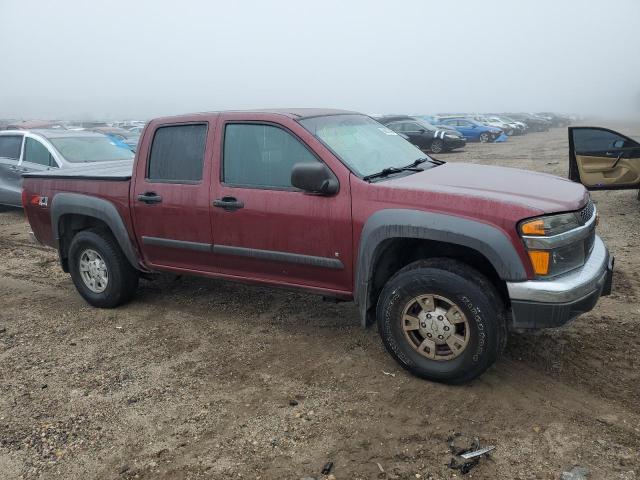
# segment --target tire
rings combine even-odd
[[[491,366],[503,351],[506,345],[507,333],[504,304],[492,284],[481,274],[463,263],[451,259],[442,258],[416,262],[402,269],[387,282],[379,297],[376,314],[379,334],[387,350],[401,366],[419,377],[445,383],[457,384],[467,382],[479,376]],[[442,353],[450,349],[450,356],[436,354],[434,358],[419,352],[421,345],[421,332],[433,331],[435,340],[435,330],[431,330],[441,316],[436,317],[441,304],[432,313],[432,320],[425,320],[426,329],[405,331],[405,312],[415,298],[434,297],[433,305],[445,299],[451,302],[457,310],[452,315],[460,313],[465,321],[463,334],[458,324],[450,324],[458,338],[466,337],[466,346],[455,353],[446,345],[437,345],[436,351]],[[446,321],[451,317],[451,309],[443,316]],[[421,310],[420,315],[425,319],[426,311]]]
[[[486,143],[490,141],[491,137],[489,133],[487,132],[482,132],[479,136],[479,141],[482,143]]]
[[[433,139],[432,143],[430,148],[431,152],[436,154],[445,151],[445,147],[444,142],[442,139]]]
[[[123,304],[133,297],[138,286],[139,274],[137,270],[132,267],[113,237],[108,231],[100,229],[91,229],[78,232],[73,238],[69,250],[69,270],[74,284],[79,293],[90,305],[101,308],[113,308]],[[100,274],[95,272],[107,272],[102,276],[106,281],[94,283],[92,287],[90,280],[95,280]],[[81,267],[82,262],[85,266],[89,264],[93,271],[86,271],[86,267]]]

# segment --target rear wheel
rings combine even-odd
[[[423,378],[449,383],[462,383],[477,377],[492,365],[506,344],[506,326],[502,302],[489,281],[478,272],[462,263],[447,259],[434,259],[415,263],[402,270],[389,281],[381,293],[377,308],[378,329],[384,344],[391,355],[406,369]]]
[[[487,132],[482,132],[479,137],[479,141],[483,143],[486,143],[490,141],[490,134]]]
[[[431,145],[430,149],[432,153],[440,153],[444,151],[445,147],[444,143],[442,139],[434,139]]]
[[[132,298],[137,288],[139,277],[138,271],[133,268],[124,255],[116,241],[108,231],[100,229],[91,229],[79,232],[74,236],[69,249],[69,269],[73,282],[81,296],[91,305],[103,308],[111,308],[121,305]]]

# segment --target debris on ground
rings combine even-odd
[[[447,466],[452,469],[460,471],[463,475],[470,472],[473,468],[479,464],[481,458],[484,456],[488,457],[490,452],[497,448],[492,445],[481,447],[478,437],[474,437],[471,441],[460,433],[454,432],[447,440],[449,444],[449,449],[453,456]]]
[[[586,480],[590,473],[588,469],[580,466],[575,466],[572,470],[563,472],[561,475],[561,480]]]
[[[333,467],[333,462],[327,462],[322,469],[321,472],[324,475],[329,475]]]
[[[394,379],[396,375],[395,373],[385,372],[387,371],[382,371],[383,374],[389,376],[394,377]]]
[[[468,460],[469,459],[475,458],[486,454],[495,449],[495,446],[489,446],[482,448],[472,451],[467,452],[460,455],[463,458]]]

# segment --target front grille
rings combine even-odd
[[[594,213],[595,208],[593,203],[590,199],[584,208],[579,211],[580,220],[583,225],[589,221],[593,215]]]

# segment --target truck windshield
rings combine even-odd
[[[125,160],[131,160],[134,156],[133,152],[124,144],[119,145],[107,136],[88,136],[86,137],[68,137],[50,138],[50,141],[59,153],[68,161],[74,163],[95,162]]]
[[[398,168],[406,166],[421,158],[426,157],[424,153],[395,132],[365,115],[345,114],[306,118],[300,121],[301,125],[327,146],[335,154],[353,171],[358,175],[362,177],[368,176],[387,168]],[[424,169],[431,168],[434,164],[424,163],[419,168]]]

